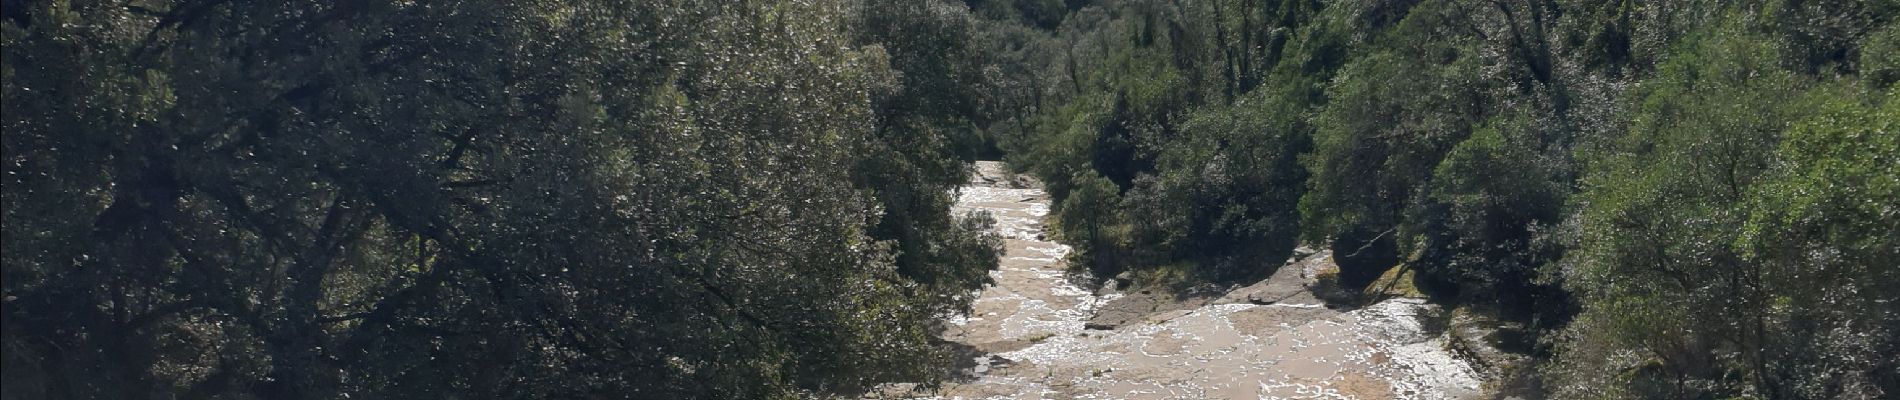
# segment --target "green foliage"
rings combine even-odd
[[[1888,24],[1887,27],[1871,34],[1861,52],[1859,64],[1863,70],[1862,75],[1870,88],[1888,88],[1900,81],[1900,24]]]
[[[1582,299],[1583,312],[1569,328],[1554,376],[1564,383],[1559,394],[1582,397],[1673,397],[1872,398],[1893,387],[1892,364],[1862,362],[1856,354],[1893,350],[1892,306],[1879,298],[1891,296],[1892,269],[1834,256],[1889,237],[1868,226],[1847,236],[1811,236],[1768,228],[1788,213],[1818,217],[1816,209],[1800,207],[1808,187],[1845,204],[1892,204],[1893,193],[1881,192],[1891,167],[1833,169],[1826,166],[1872,165],[1891,157],[1880,137],[1893,126],[1856,104],[1854,91],[1824,86],[1808,90],[1808,81],[1782,68],[1771,42],[1748,33],[1739,19],[1690,40],[1646,87],[1631,131],[1592,159],[1582,198],[1582,241],[1569,257],[1575,268],[1566,285]],[[1873,215],[1868,221],[1814,218],[1807,231],[1845,229],[1867,223],[1892,229],[1891,217]],[[1830,194],[1802,177],[1824,181],[1868,179],[1873,191]],[[1851,146],[1869,156],[1825,150],[1833,146]],[[1890,246],[1861,256],[1893,252]]]
[[[1081,256],[1081,264],[1093,267],[1119,265],[1127,234],[1116,211],[1122,200],[1115,185],[1107,179],[1091,172],[1082,172],[1070,180],[1073,186],[1056,215],[1061,238],[1075,246]]]
[[[1317,79],[1303,78],[1269,82],[1266,72],[1285,58],[1307,64],[1313,58],[1287,49],[1307,45],[1298,34],[1321,5],[1314,2],[1257,3],[1244,0],[1194,3],[1116,2],[1079,8],[1069,16],[1051,46],[1063,52],[1043,66],[1023,69],[1049,72],[1031,79],[1052,82],[1031,93],[1035,118],[1017,118],[1020,137],[1003,142],[1013,164],[1035,173],[1047,183],[1063,218],[1128,222],[1102,231],[1130,234],[1085,246],[1078,254],[1097,271],[1195,264],[1197,279],[1233,279],[1267,272],[1289,253],[1299,224],[1291,209],[1302,190],[1303,168],[1294,161],[1305,148],[1308,127],[1304,120]],[[1110,207],[1076,207],[1070,197],[1081,179],[1105,178],[1116,190],[1115,202],[1107,203],[1097,194],[1087,202]],[[1270,86],[1276,90],[1248,90]]]
[[[1884,154],[1877,97],[1893,85],[1896,8],[1892,2],[1824,1],[1733,2],[1527,1],[1245,1],[1107,1],[1073,10],[1047,37],[1011,42],[1015,49],[1044,49],[1044,56],[1001,60],[1030,76],[1012,114],[991,131],[1015,130],[1004,146],[1012,163],[1047,180],[1066,234],[1096,271],[1194,271],[1194,279],[1236,279],[1271,267],[1297,231],[1306,242],[1331,244],[1344,281],[1367,281],[1401,263],[1436,297],[1486,309],[1550,335],[1529,351],[1554,359],[1544,369],[1558,397],[1717,398],[1727,396],[1794,398],[1876,397],[1898,393],[1890,364],[1852,355],[1891,352],[1891,272],[1869,263],[1893,252],[1888,204],[1900,203],[1879,181]]]
[[[1392,50],[1372,51],[1345,65],[1327,90],[1328,102],[1315,120],[1314,150],[1307,163],[1313,172],[1313,188],[1300,204],[1310,240],[1349,230],[1382,231],[1400,226],[1406,208],[1415,202],[1440,161],[1484,119],[1483,93],[1497,83],[1479,75],[1483,61],[1475,44],[1448,38],[1445,42],[1405,40],[1396,41]],[[1425,5],[1399,23],[1393,36],[1409,38],[1427,34],[1443,23],[1442,2]]]
[[[481,397],[788,398],[854,394],[883,381],[932,381],[950,354],[932,343],[943,315],[965,309],[1001,251],[984,215],[952,216],[948,209],[972,159],[1000,157],[1043,180],[1054,200],[1054,233],[1077,248],[1076,262],[1104,275],[1131,269],[1144,280],[1236,281],[1265,275],[1300,241],[1333,246],[1345,285],[1411,272],[1432,296],[1500,314],[1546,334],[1533,351],[1556,398],[1877,398],[1900,393],[1899,342],[1898,211],[1900,3],[1890,1],[1292,0],[933,0],[242,3],[144,0],[127,3],[30,2],[0,8],[4,208],[3,398],[192,398]]]
[[[1900,239],[1892,235],[1900,226],[1900,213],[1889,199],[1900,199],[1900,92],[1890,91],[1880,107],[1855,100],[1857,93],[1839,93],[1785,133],[1776,153],[1776,163],[1747,199],[1749,214],[1735,245],[1748,262],[1762,264],[1768,329],[1770,373],[1782,394],[1805,398],[1869,398],[1893,391],[1900,361],[1869,355],[1900,352],[1900,313],[1893,304],[1900,300],[1900,272],[1891,261],[1900,258]]]
[[[1653,373],[1674,370],[1677,383],[1666,389],[1659,383],[1635,386],[1633,395],[1659,396],[1697,386],[1708,391],[1695,396],[1736,395],[1741,388],[1716,386],[1728,372],[1746,370],[1745,364],[1714,369],[1718,356],[1738,364],[1758,360],[1759,354],[1733,355],[1759,342],[1739,342],[1747,333],[1731,311],[1758,294],[1759,285],[1744,285],[1746,267],[1730,247],[1744,215],[1737,211],[1743,193],[1766,166],[1778,131],[1795,117],[1784,108],[1785,99],[1801,93],[1794,76],[1774,65],[1777,56],[1759,40],[1731,29],[1696,39],[1661,69],[1663,73],[1646,88],[1631,131],[1615,141],[1611,154],[1592,161],[1582,202],[1583,243],[1571,253],[1578,270],[1570,278],[1570,289],[1581,297],[1586,308],[1575,325],[1577,347],[1597,346],[1592,341],[1611,341],[1611,346],[1637,349],[1635,358],[1603,358],[1598,351],[1573,352],[1576,374],[1615,374],[1618,369],[1653,359],[1659,366]],[[1590,389],[1610,394],[1625,387],[1605,382]],[[1670,342],[1650,342],[1655,336],[1680,338]],[[1716,345],[1726,345],[1724,357],[1714,352]]]
[[[876,239],[895,241],[897,272],[923,285],[938,313],[959,312],[968,307],[968,292],[989,283],[988,271],[994,269],[1001,249],[1000,239],[983,237],[986,218],[958,220],[947,211],[954,200],[952,190],[966,181],[968,162],[987,146],[974,124],[983,118],[984,97],[976,92],[988,83],[982,72],[987,58],[977,49],[973,18],[960,6],[938,1],[904,1],[874,0],[858,3],[850,25],[858,43],[885,51],[894,77],[880,77],[874,82],[894,85],[873,95],[875,129],[872,139],[858,143],[851,181],[856,188],[870,192],[880,206],[881,214],[869,233]]]
[[[1473,286],[1466,294],[1491,301],[1528,288],[1529,268],[1507,260],[1526,255],[1530,222],[1548,222],[1566,194],[1559,183],[1539,198],[1503,198],[1492,186],[1522,182],[1494,182],[1485,175],[1500,154],[1518,166],[1535,165],[1522,180],[1558,178],[1564,158],[1540,156],[1552,132],[1531,132],[1528,121],[1517,123],[1511,141],[1495,138],[1468,139],[1502,108],[1517,107],[1515,120],[1535,120],[1539,124],[1564,123],[1538,82],[1536,57],[1514,60],[1499,57],[1529,52],[1529,43],[1517,40],[1499,43],[1468,31],[1480,19],[1458,3],[1429,1],[1398,9],[1368,5],[1341,16],[1341,26],[1357,27],[1364,49],[1340,68],[1325,91],[1326,99],[1315,120],[1314,149],[1304,160],[1314,174],[1300,206],[1305,239],[1317,242],[1329,239],[1340,263],[1342,281],[1350,285],[1367,282],[1400,262],[1414,263],[1419,276],[1440,283],[1438,293],[1458,293],[1457,286]],[[1510,214],[1520,211],[1537,214],[1537,221]]]
[[[985,219],[950,220],[946,193],[964,174],[946,134],[974,117],[969,66],[937,71],[921,65],[967,54],[902,31],[853,43],[849,8],[837,2],[478,2],[470,3],[141,1],[130,3],[8,3],[1,22],[4,136],[4,398],[487,398],[608,397],[651,398],[790,398],[852,393],[891,380],[931,381],[949,354],[931,343],[938,318],[995,265],[996,239],[980,235]],[[955,12],[917,17],[956,27]],[[896,153],[896,165],[874,163]]]
[[[1156,249],[1160,260],[1189,260],[1198,262],[1207,278],[1223,280],[1263,276],[1289,256],[1297,238],[1299,222],[1292,209],[1303,189],[1304,169],[1298,165],[1296,156],[1303,148],[1304,126],[1299,108],[1278,99],[1255,95],[1233,106],[1202,109],[1190,116],[1177,136],[1162,151],[1156,174],[1140,180],[1130,192],[1124,204],[1137,249]]]
[[[1570,192],[1558,163],[1541,151],[1533,122],[1520,118],[1503,117],[1493,120],[1453,148],[1435,170],[1425,200],[1408,216],[1412,224],[1408,231],[1424,238],[1423,252],[1417,264],[1424,274],[1462,289],[1469,297],[1490,298],[1525,315],[1541,301],[1562,301],[1555,288],[1539,286],[1539,267],[1551,262],[1561,253],[1543,236],[1561,221],[1564,202]]]

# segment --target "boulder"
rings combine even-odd
[[[1307,246],[1298,246],[1293,251],[1293,259],[1296,261],[1302,260],[1317,253],[1319,251]]]
[[[1126,289],[1133,283],[1134,273],[1131,271],[1125,271],[1116,275],[1112,278],[1112,282],[1115,284],[1117,289]]]
[[[1263,305],[1281,303],[1308,293],[1306,278],[1303,273],[1304,266],[1297,263],[1290,263],[1277,269],[1272,276],[1258,282],[1232,290],[1222,297],[1219,303],[1237,303],[1244,302]],[[1302,296],[1306,298],[1311,296]]]
[[[1149,293],[1131,293],[1125,296],[1112,300],[1098,308],[1095,315],[1084,325],[1085,329],[1096,330],[1111,330],[1135,322],[1141,321],[1148,315],[1156,311],[1160,305],[1159,298]]]

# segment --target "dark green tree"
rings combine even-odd
[[[879,141],[879,99],[894,88],[889,52],[857,46],[845,30],[846,8],[837,2],[298,2],[142,1],[128,3],[8,2],[0,26],[4,111],[4,368],[4,398],[178,398],[503,397],[778,398],[851,393],[888,380],[931,380],[941,353],[930,342],[940,303],[926,278],[900,273],[897,246],[962,248],[937,261],[945,270],[978,271],[996,261],[978,223],[943,224],[917,242],[880,240],[877,188],[852,185],[856,168]]]
[[[989,78],[982,74],[988,59],[973,42],[979,39],[969,12],[963,5],[940,1],[906,1],[870,0],[859,3],[851,26],[857,42],[884,50],[894,74],[889,87],[873,97],[875,126],[873,140],[863,141],[853,168],[853,186],[871,192],[882,208],[871,233],[873,237],[896,242],[898,272],[924,285],[945,312],[961,311],[970,299],[968,293],[989,282],[988,271],[996,267],[994,261],[1000,253],[1000,241],[983,238],[983,220],[961,221],[949,211],[955,188],[966,181],[968,162],[993,147],[976,127],[985,117],[986,97],[980,93]]]

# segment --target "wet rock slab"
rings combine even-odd
[[[1184,311],[1201,306],[1205,301],[1189,299],[1176,299],[1172,296],[1150,292],[1137,292],[1124,295],[1101,305],[1093,316],[1085,324],[1085,329],[1096,330],[1112,330],[1123,326],[1145,322],[1152,318],[1157,319],[1168,319],[1160,315],[1172,311]]]
[[[1269,278],[1253,284],[1235,289],[1229,292],[1214,303],[1233,303],[1244,302],[1261,305],[1269,305],[1283,303],[1305,305],[1317,305],[1323,303],[1313,295],[1308,285],[1308,266],[1301,262],[1289,260],[1289,263],[1279,268]],[[1311,259],[1318,262],[1324,259]]]

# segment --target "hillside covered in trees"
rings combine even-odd
[[[1101,279],[1126,273],[1180,285],[1254,282],[1274,273],[1301,243],[1333,250],[1343,286],[1400,276],[1437,302],[1495,317],[1514,332],[1499,345],[1534,360],[1511,378],[1549,398],[1875,399],[1899,394],[1900,331],[1900,2],[1889,0],[1031,0],[302,1],[138,0],[124,1],[0,1],[3,242],[0,398],[782,398],[856,396],[887,382],[939,383],[959,355],[937,335],[990,279],[1004,248],[987,215],[949,211],[974,159],[999,159],[1047,184],[1054,238],[1076,247],[1068,262]]]
[[[1018,22],[996,29],[998,62],[1013,86],[1009,112],[987,131],[1014,164],[1048,181],[1063,236],[1081,250],[1080,260],[1099,273],[1132,270],[1218,281],[1256,278],[1280,264],[1300,241],[1332,247],[1339,255],[1342,282],[1362,285],[1394,267],[1409,271],[1420,288],[1441,301],[1490,312],[1529,327],[1520,350],[1540,358],[1538,380],[1556,398],[1877,398],[1900,395],[1900,363],[1884,354],[1900,354],[1900,61],[1900,3],[1885,1],[1253,0],[1066,2],[1024,0],[975,7],[983,18]]]

